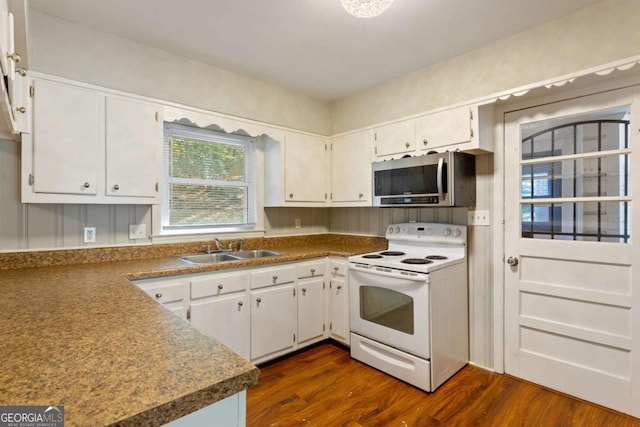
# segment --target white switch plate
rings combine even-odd
[[[96,227],[84,227],[84,233],[83,242],[86,243],[92,243],[96,242]]]
[[[130,224],[129,227],[129,239],[142,239],[147,238],[146,229],[146,224]]]
[[[296,229],[300,229],[301,227],[301,219],[299,218],[295,218],[295,227]]]
[[[488,210],[476,210],[474,211],[468,211],[468,225],[473,226],[490,226],[490,216]]]

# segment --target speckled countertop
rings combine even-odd
[[[191,266],[175,258],[173,254],[198,252],[202,243],[94,249],[8,253],[0,253],[0,405],[65,405],[65,426],[132,425],[161,425],[259,383],[259,371],[255,366],[216,341],[204,335],[185,321],[151,299],[128,280],[257,265],[287,262],[330,255],[345,256],[386,248],[385,239],[327,235],[304,238],[250,239],[246,248],[271,248],[285,253],[279,257],[211,265]]]

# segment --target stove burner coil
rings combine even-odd
[[[378,254],[370,254],[366,255],[363,255],[362,258],[369,259],[376,259],[383,258],[383,256]]]
[[[408,264],[416,264],[414,265],[421,264],[429,264],[433,262],[433,261],[427,259],[419,258],[408,258],[402,260],[401,263]]]
[[[405,253],[400,251],[384,251],[379,253],[381,254],[379,255],[388,256],[400,256],[405,255]]]
[[[427,256],[426,259],[431,260],[444,260],[449,259],[445,256],[439,255],[429,255],[431,256]]]

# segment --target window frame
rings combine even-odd
[[[258,184],[257,180],[258,172],[258,159],[257,138],[244,135],[228,133],[222,131],[170,122],[165,122],[163,128],[163,157],[162,202],[158,210],[158,231],[160,235],[172,235],[256,231],[258,227]],[[238,187],[246,188],[246,196],[244,216],[244,222],[236,224],[180,225],[172,225],[168,223],[169,216],[170,191],[172,178],[170,174],[170,161],[169,157],[171,153],[170,141],[175,135],[196,140],[215,143],[225,143],[244,146],[246,155],[245,160],[245,181],[240,183],[233,181],[204,181],[200,179],[191,179],[179,178],[180,183],[191,183],[200,185],[214,182],[221,186]]]

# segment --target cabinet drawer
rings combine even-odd
[[[330,260],[329,271],[332,276],[346,276],[347,270],[347,262],[340,260]]]
[[[173,302],[182,301],[189,298],[185,291],[187,283],[182,281],[178,282],[172,282],[152,285],[152,284],[141,286],[142,290],[160,303],[165,304]]]
[[[297,265],[297,277],[299,278],[316,277],[323,276],[325,272],[326,268],[326,259],[316,260],[307,262],[303,262]]]
[[[242,271],[243,272],[222,273],[218,273],[191,279],[191,298],[194,299],[231,293],[245,290],[247,286],[249,278],[248,272]]]
[[[284,266],[262,269],[251,272],[251,289],[259,288],[287,283],[296,281],[296,268],[293,264],[288,266]]]

